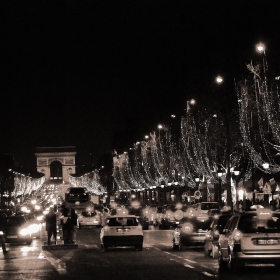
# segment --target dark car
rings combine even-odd
[[[9,243],[25,243],[29,245],[31,244],[32,240],[32,229],[30,228],[30,224],[25,216],[12,216],[11,217],[7,217],[3,218],[0,219],[0,230],[4,231],[6,242]]]
[[[213,256],[211,257],[214,258],[218,259],[218,242],[220,233],[224,228],[227,222],[232,215],[231,213],[226,212],[219,214],[213,215],[214,220],[211,224],[210,228],[207,232],[205,236],[204,247],[204,253],[205,257]]]
[[[176,228],[180,223],[180,222],[184,215],[183,211],[180,209],[178,209],[176,205],[163,205],[161,211],[161,215],[159,219],[159,224],[158,222],[159,229],[165,229]]]
[[[142,226],[143,231],[144,230],[148,230],[149,228],[149,221],[148,217],[145,216],[144,209],[141,207],[140,207],[136,209],[132,207],[128,208],[128,214],[137,216],[138,220]]]
[[[200,217],[194,216],[192,217],[184,217],[180,222],[180,223],[177,228],[173,231],[172,236],[172,241],[173,249],[177,249],[182,250],[183,246],[203,246],[204,244],[205,237],[206,233],[209,229],[214,218],[209,216],[209,217],[201,219]]]
[[[249,211],[241,213],[234,213],[227,223],[222,233],[220,234],[218,248],[218,260],[220,269],[231,269],[234,271],[236,267],[245,265],[246,264],[275,264],[279,269],[280,263],[280,213],[263,208],[259,208],[254,211]]]

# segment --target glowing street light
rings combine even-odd
[[[256,45],[256,48],[257,52],[261,53],[265,53],[265,48],[264,44],[260,43]]]
[[[221,84],[223,82],[223,78],[221,76],[217,76],[216,78],[216,82],[219,84]]]

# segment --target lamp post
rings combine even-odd
[[[230,125],[229,114],[227,110],[230,108],[231,104],[228,103],[230,99],[228,97],[227,99],[223,99],[224,103],[223,108],[222,106],[221,112],[224,118],[225,135],[226,139],[225,140],[226,144],[225,148],[226,152],[225,153],[226,183],[227,197],[226,202],[227,200],[227,205],[232,213],[233,209],[232,195],[231,188],[231,179],[230,164],[231,144],[232,138],[231,140],[230,131]],[[215,80],[217,84],[221,85],[222,83],[223,85],[224,80],[222,76],[217,76]]]
[[[218,202],[221,209],[222,206],[222,201],[221,197],[222,187],[222,179],[223,173],[221,169],[219,168],[217,173],[218,177],[219,184],[218,191]]]
[[[265,189],[266,183],[265,177],[266,173],[264,171],[263,176],[263,188],[264,192],[263,190],[264,194],[264,206],[267,207],[269,206],[269,194],[270,190],[266,191]],[[268,170],[269,168],[269,163],[265,162],[266,163],[262,163],[264,164],[262,165],[265,170]]]

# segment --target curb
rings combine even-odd
[[[42,249],[45,250],[61,250],[74,249],[78,249],[78,245],[76,244],[60,244],[58,245],[42,245]]]

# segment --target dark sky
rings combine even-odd
[[[110,152],[114,148],[130,147],[147,133],[156,129],[158,123],[164,123],[169,121],[170,114],[176,114],[179,119],[184,112],[186,101],[192,98],[200,99],[212,91],[214,78],[217,74],[224,75],[229,88],[233,86],[233,81],[248,71],[245,65],[255,58],[254,47],[260,40],[267,44],[266,52],[271,65],[277,68],[280,60],[280,4],[275,1],[209,1],[189,0],[175,1],[99,0],[52,0],[16,1],[0,1],[0,30],[1,34],[0,65],[1,96],[0,105],[0,153],[13,153],[24,162],[30,162],[33,158],[35,146],[76,146],[79,153],[87,156],[90,152],[95,156]]]

